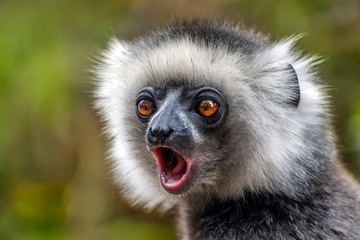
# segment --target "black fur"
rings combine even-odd
[[[155,47],[167,42],[177,40],[181,38],[187,37],[197,44],[203,44],[208,47],[225,46],[229,52],[233,52],[240,51],[244,54],[250,55],[256,51],[260,50],[265,46],[269,44],[268,38],[266,36],[256,33],[251,30],[242,29],[229,23],[221,23],[205,20],[195,20],[193,21],[186,21],[169,26],[169,27],[148,35],[143,41],[144,45],[150,45],[151,48]]]
[[[180,208],[180,211],[187,211],[187,223],[190,230],[190,240],[215,240],[219,239],[226,240],[234,239],[239,240],[257,240],[264,239],[268,240],[333,239],[359,239],[360,237],[358,226],[360,219],[356,213],[360,212],[359,204],[353,204],[360,200],[355,197],[350,200],[354,202],[343,201],[344,198],[348,198],[349,194],[354,194],[344,185],[332,179],[337,178],[338,173],[330,171],[318,180],[318,186],[308,195],[300,199],[291,197],[283,194],[246,192],[242,198],[225,200],[226,199],[211,199],[206,205],[203,200],[200,208],[199,205],[200,198],[195,201],[196,197],[188,198],[186,208]],[[348,213],[337,214],[337,211],[343,211]],[[346,214],[353,212],[355,217]]]

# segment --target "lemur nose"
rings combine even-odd
[[[149,133],[147,136],[147,138],[150,143],[157,144],[163,144],[170,136],[173,131],[173,129],[169,127],[163,126],[155,126],[149,129]]]

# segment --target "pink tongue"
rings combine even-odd
[[[186,163],[185,161],[179,154],[175,153],[176,154],[177,164],[176,166],[171,172],[173,176],[178,175],[180,173],[181,176],[180,177],[184,174],[184,168]]]

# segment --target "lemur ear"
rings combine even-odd
[[[290,63],[286,68],[285,71],[288,72],[288,86],[287,86],[289,89],[291,94],[287,102],[286,103],[290,106],[296,108],[297,108],[300,102],[300,96],[301,98],[299,82],[297,74],[294,68]]]

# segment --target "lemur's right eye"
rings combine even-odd
[[[152,114],[154,110],[154,106],[152,102],[147,100],[142,100],[138,103],[137,107],[138,111],[140,114],[140,115],[144,116],[148,116]]]
[[[153,93],[153,89],[149,88],[143,88],[137,95],[135,103],[136,115],[138,119],[142,124],[146,124],[150,118],[153,113],[157,110],[156,106],[156,102]]]

